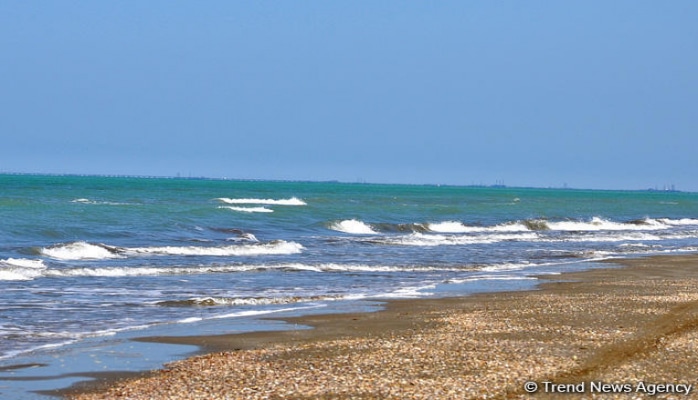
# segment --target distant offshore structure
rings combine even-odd
[[[653,191],[672,192],[680,192],[680,191],[676,189],[674,184],[667,185],[665,184],[662,189],[656,186],[653,188],[646,189],[649,191]]]
[[[474,183],[474,182],[467,186],[471,187],[486,188],[506,188],[507,186],[505,185],[503,180],[496,180],[494,184],[486,184],[481,182],[479,183]]]

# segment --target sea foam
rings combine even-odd
[[[345,220],[334,222],[329,225],[329,228],[333,230],[351,234],[377,234],[377,232],[369,225],[361,221],[354,219]]]
[[[153,267],[149,266],[125,267],[87,267],[49,268],[14,271],[2,269],[0,264],[0,280],[29,280],[41,277],[61,278],[68,277],[111,277],[115,278],[124,277],[183,275],[220,274],[256,271],[309,271],[321,273],[342,273],[346,272],[361,273],[370,273],[374,272],[387,273],[410,272],[457,271],[469,270],[474,267],[462,266],[429,266],[349,264],[324,263],[320,264],[287,263],[281,264],[270,264],[214,265],[191,267]]]
[[[573,220],[551,221],[544,219],[537,219],[513,221],[491,226],[477,226],[467,225],[458,221],[448,221],[428,223],[427,227],[429,231],[437,233],[467,233],[540,231],[545,230],[567,232],[625,231],[640,231],[665,230],[673,226],[685,226],[698,225],[698,219],[691,219],[687,218],[675,220],[662,218],[658,219],[649,218],[627,222],[616,222],[598,216],[586,221],[582,220]]]
[[[466,245],[495,243],[505,241],[532,241],[536,240],[540,237],[534,232],[516,234],[512,233],[508,234],[504,233],[497,234],[497,233],[475,236],[451,234],[428,234],[416,233],[408,235],[381,238],[372,240],[374,243],[390,245],[415,246],[420,246],[429,247],[447,245]]]
[[[267,243],[238,245],[215,247],[183,246],[172,246],[131,248],[127,249],[127,253],[136,254],[171,255],[190,256],[242,256],[265,255],[271,255],[294,254],[301,253],[304,248],[299,243],[280,240]]]
[[[221,206],[218,208],[223,209],[228,209],[234,211],[250,213],[270,213],[274,212],[274,210],[264,207],[249,207],[227,206]]]
[[[301,253],[304,248],[298,243],[278,240],[273,242],[220,246],[169,246],[137,247],[133,248],[109,246],[102,244],[93,244],[85,242],[74,242],[41,249],[40,254],[59,260],[94,260],[149,255],[203,256],[245,256],[291,254]]]
[[[457,221],[445,221],[443,222],[427,224],[429,231],[440,233],[469,233],[492,232],[518,232],[530,230],[530,228],[523,223],[519,222],[503,224],[492,226],[470,226]]]
[[[132,204],[121,202],[105,201],[101,201],[93,200],[85,198],[79,198],[72,200],[71,203],[85,204],[92,205],[108,205],[119,206],[130,205]]]
[[[31,280],[42,275],[43,271],[47,268],[42,260],[21,259],[9,258],[8,259],[0,260],[0,281],[10,281]]]
[[[45,269],[46,267],[42,260],[28,259],[23,259],[7,258],[9,259],[0,260],[0,266],[5,266],[18,267],[30,269]]]
[[[286,199],[268,199],[246,198],[218,198],[219,201],[229,204],[248,204],[271,205],[300,206],[304,206],[308,204],[299,198],[294,197]]]
[[[91,260],[115,258],[119,258],[124,257],[119,252],[117,248],[99,244],[93,244],[82,241],[81,241],[53,246],[41,249],[40,254],[59,260]]]
[[[570,221],[546,222],[551,230],[566,231],[624,231],[659,230],[669,228],[666,224],[662,223],[657,220],[647,219],[641,221],[631,222],[615,222],[599,217],[594,217],[589,221]]]

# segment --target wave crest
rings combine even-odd
[[[154,304],[161,306],[178,307],[236,306],[253,305],[265,305],[288,304],[313,301],[319,301],[336,300],[342,298],[339,296],[310,296],[306,297],[300,296],[290,296],[286,297],[200,297],[182,300],[170,300],[160,301]]]
[[[491,226],[484,226],[466,225],[458,221],[443,221],[445,222],[432,223],[426,224],[429,231],[437,233],[470,233],[493,232],[521,232],[530,230],[526,224],[518,221]]]
[[[336,231],[352,234],[377,234],[377,232],[369,225],[359,220],[353,219],[345,220],[334,222],[329,225],[329,228]]]
[[[497,233],[479,236],[465,235],[426,234],[418,233],[403,236],[385,237],[370,240],[371,243],[386,245],[415,246],[430,247],[446,245],[461,245],[486,244],[507,241],[528,241],[535,240],[539,238],[538,234],[531,232],[526,233]]]
[[[486,226],[467,225],[458,221],[446,221],[427,224],[428,230],[435,233],[468,233],[501,232],[549,231],[572,232],[617,231],[640,231],[668,229],[672,226],[698,225],[698,219],[683,219],[677,220],[648,218],[623,222],[616,222],[598,216],[586,221],[582,220],[571,220],[552,221],[545,219],[532,219],[507,222],[496,225]]]
[[[135,248],[128,249],[128,253],[141,254],[166,255],[195,256],[241,256],[264,255],[296,254],[301,252],[305,248],[298,243],[279,240],[266,243],[259,243],[240,245],[235,245],[216,247],[178,246],[149,247]]]
[[[247,204],[270,205],[275,205],[298,206],[304,206],[308,204],[306,202],[296,197],[285,199],[268,199],[246,198],[216,198],[220,201],[229,204]]]
[[[85,198],[78,198],[73,200],[72,199],[71,203],[85,204],[94,205],[106,205],[123,206],[130,205],[132,204],[120,202],[104,201],[92,200]]]
[[[217,208],[222,209],[229,209],[233,211],[243,212],[250,213],[270,213],[274,212],[274,210],[264,207],[248,207],[228,206],[220,206]]]
[[[594,217],[589,220],[563,220],[553,221],[543,218],[509,221],[494,225],[471,225],[458,221],[443,221],[439,222],[399,224],[393,223],[373,223],[369,224],[357,219],[350,219],[328,223],[328,228],[337,231],[351,234],[412,233],[455,234],[493,234],[498,233],[507,234],[548,231],[569,232],[622,231],[649,231],[669,229],[674,226],[698,225],[698,219],[654,219],[650,218],[621,222],[617,222],[599,217]]]
[[[129,257],[129,256],[148,255],[200,256],[246,256],[292,254],[300,253],[304,248],[300,243],[279,240],[271,242],[221,246],[171,246],[127,248],[111,246],[103,244],[93,244],[85,242],[76,242],[58,245],[41,249],[40,253],[51,258],[61,260],[92,260]]]
[[[366,273],[379,272],[383,273],[402,272],[455,271],[470,270],[470,266],[447,266],[391,265],[345,264],[324,263],[320,264],[287,263],[283,264],[268,264],[214,265],[191,267],[152,267],[148,266],[128,267],[119,266],[111,267],[86,267],[54,268],[16,269],[4,268],[0,261],[0,280],[30,280],[42,277],[60,278],[69,277],[111,277],[115,278],[124,277],[179,275],[221,274],[274,270],[291,272],[308,271],[322,273],[338,273],[351,272]]]
[[[123,250],[118,248],[102,244],[93,244],[81,241],[66,244],[62,244],[41,249],[40,253],[51,258],[62,260],[90,260],[116,258],[121,258],[124,256],[120,254]]]
[[[31,280],[42,275],[44,270],[47,268],[42,260],[22,259],[9,258],[7,259],[0,260],[0,281],[8,281]]]

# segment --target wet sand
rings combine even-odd
[[[698,275],[698,254],[621,261],[624,268],[600,269],[545,278],[554,280],[542,284],[539,290],[484,294],[458,298],[391,301],[384,312],[311,316],[287,319],[292,324],[309,325],[315,329],[212,336],[142,338],[148,341],[202,345],[203,355],[166,365],[162,370],[70,389],[60,393],[70,399],[272,399],[277,398],[320,399],[331,398],[458,399],[595,398],[604,399],[665,398],[678,399],[698,397]],[[529,392],[535,384],[539,388],[534,394]]]

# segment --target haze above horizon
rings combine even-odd
[[[625,0],[614,2],[589,1],[553,2],[395,2],[186,2],[182,1],[68,2],[0,2],[0,89],[2,152],[0,172],[113,175],[198,176],[213,178],[470,185],[503,183],[509,186],[639,190],[674,186],[678,190],[697,191],[698,97],[698,24],[698,3],[688,1],[658,2]]]

